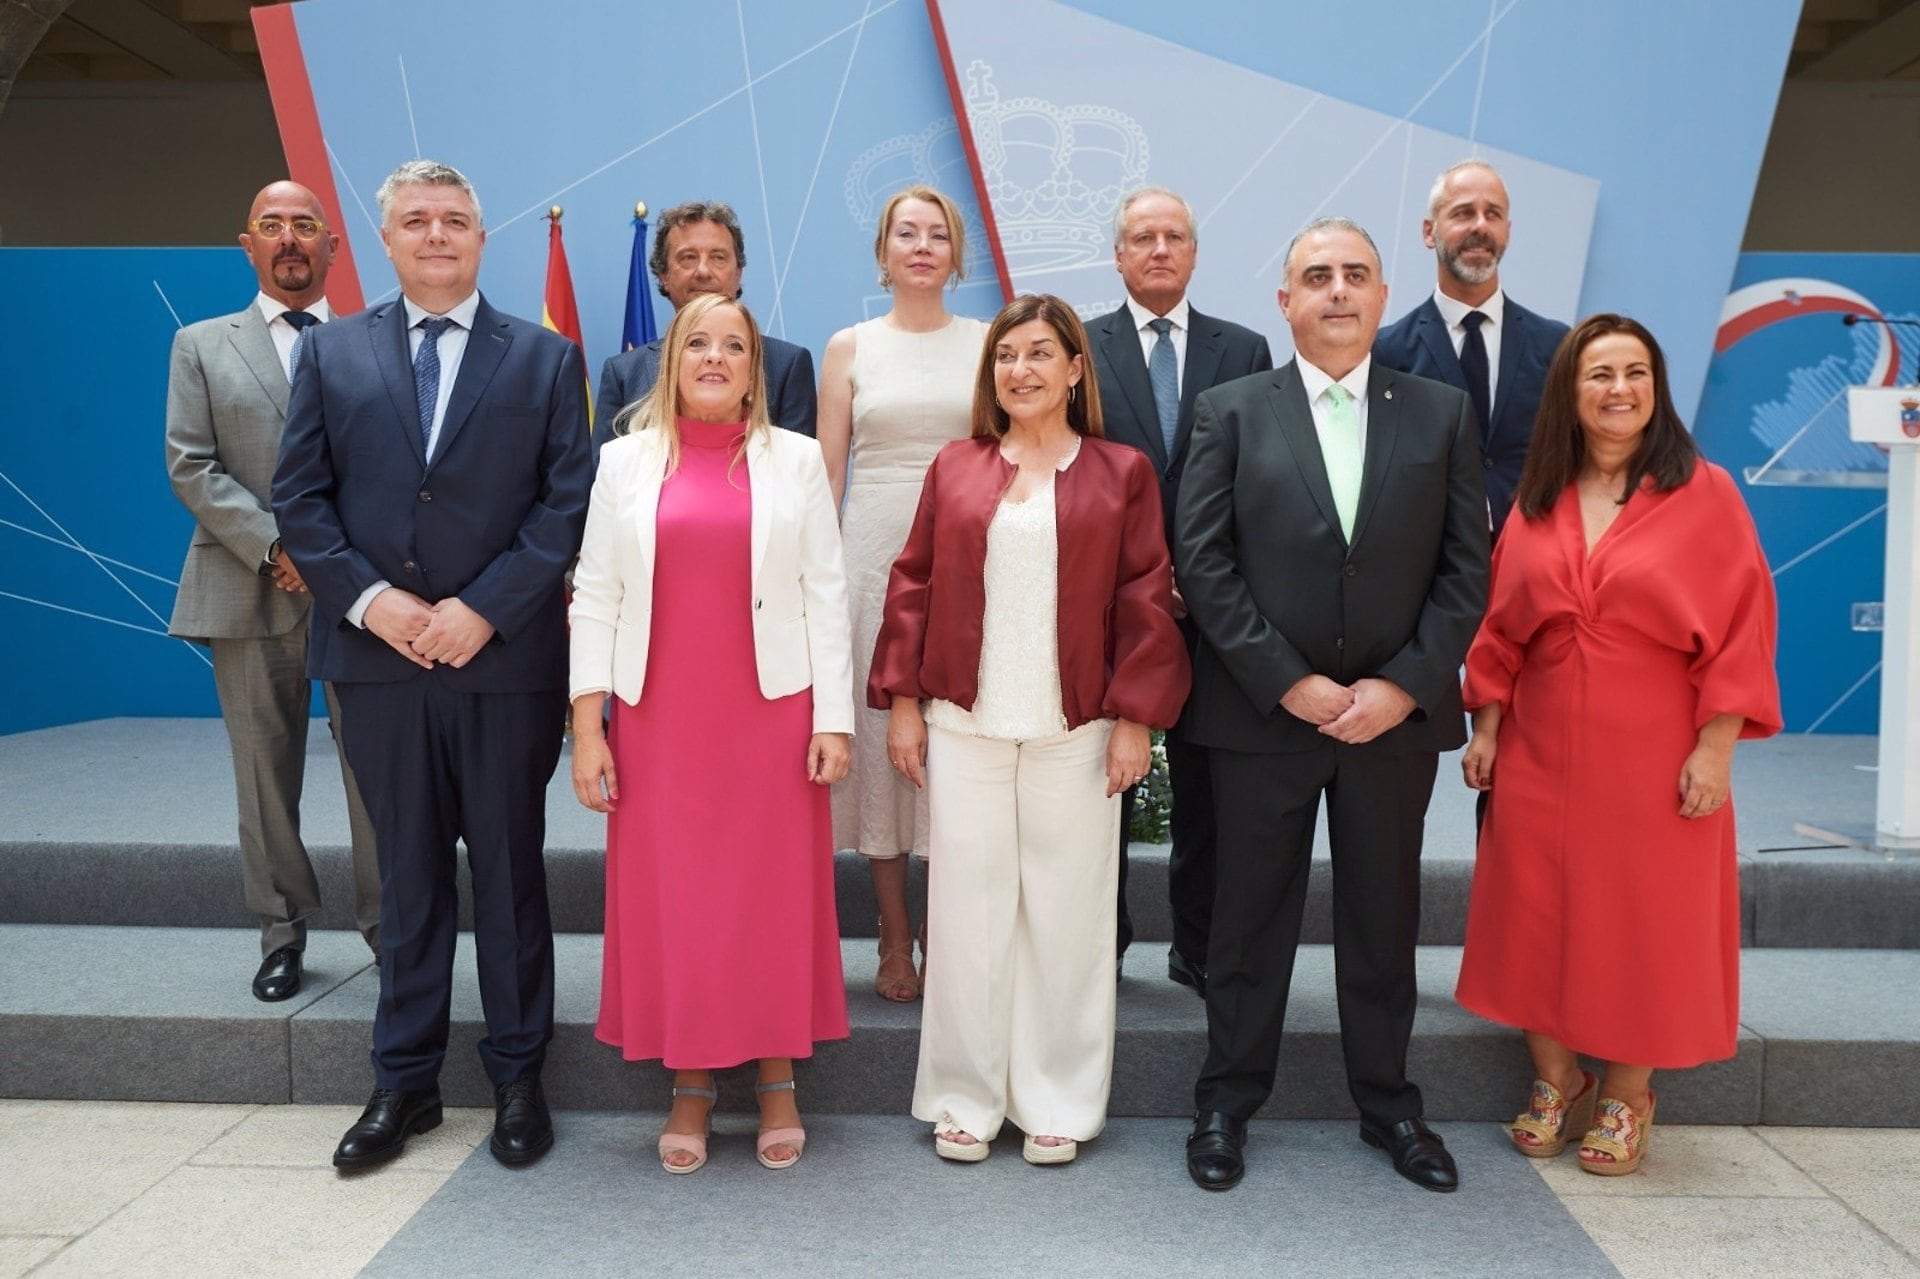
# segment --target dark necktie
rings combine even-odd
[[[1478,416],[1481,440],[1484,446],[1491,438],[1491,423],[1490,369],[1487,349],[1481,327],[1489,318],[1482,312],[1474,309],[1462,318],[1465,331],[1459,358],[1468,393]]]
[[[318,317],[305,311],[289,310],[283,313],[282,318],[298,332],[289,357],[289,369],[288,376],[291,383],[304,355],[311,327],[321,322]]]
[[[1179,407],[1177,358],[1171,338],[1172,322],[1163,316],[1150,320],[1148,326],[1158,335],[1151,350],[1148,370],[1161,432],[1168,460],[1172,460]]]
[[[419,322],[424,337],[414,358],[414,372],[420,435],[424,455],[430,455],[432,431],[438,396],[441,368],[438,347],[439,338],[453,323],[451,319],[429,317]]]

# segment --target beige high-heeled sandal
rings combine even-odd
[[[881,942],[877,944],[880,961],[874,984],[876,994],[890,1002],[903,1003],[912,1002],[920,998],[922,993],[922,981],[915,968],[913,956],[914,938],[910,935],[904,943],[889,946]]]
[[[698,1135],[663,1131],[658,1140],[658,1152],[662,1166],[670,1174],[689,1174],[703,1167],[707,1161],[707,1149],[711,1126],[711,1114],[718,1092],[711,1088],[683,1087],[675,1085],[671,1090],[672,1097],[689,1096],[706,1098],[710,1103],[706,1122],[708,1130]],[[679,1164],[671,1162],[668,1156],[677,1153],[691,1154],[695,1157],[691,1163]]]
[[[771,1129],[761,1128],[756,1141],[756,1157],[763,1166],[771,1170],[782,1170],[791,1167],[798,1162],[804,1152],[806,1137],[805,1129],[798,1127],[780,1127]],[[795,1090],[795,1081],[791,1079],[755,1084],[756,1095]],[[779,1145],[791,1146],[793,1154],[783,1159],[769,1158],[768,1150]]]

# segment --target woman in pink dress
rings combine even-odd
[[[686,1174],[704,1165],[714,1070],[757,1059],[761,1116],[758,1159],[771,1169],[792,1166],[803,1150],[791,1061],[849,1033],[834,894],[828,788],[847,771],[853,719],[849,609],[836,516],[821,452],[813,439],[773,429],[767,419],[760,335],[747,310],[733,299],[707,294],[681,308],[668,332],[655,389],[623,415],[601,457],[575,580],[571,645],[574,790],[584,806],[609,814],[602,1001],[596,1035],[632,1060],[661,1060],[674,1072],[673,1107],[658,1147],[666,1171]],[[608,693],[615,697],[610,731],[601,730]]]

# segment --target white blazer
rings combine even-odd
[[[851,734],[854,730],[850,609],[840,532],[821,450],[815,439],[776,429],[750,441],[745,455],[751,495],[751,599],[741,603],[750,610],[760,691],[770,700],[813,687],[813,731]],[[570,611],[570,697],[609,691],[631,705],[639,701],[647,673],[658,503],[665,476],[666,440],[656,431],[644,431],[614,439],[603,447],[591,496]]]

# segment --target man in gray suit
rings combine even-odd
[[[311,326],[332,318],[323,290],[338,237],[328,230],[317,198],[304,187],[283,180],[265,187],[254,200],[240,243],[256,270],[261,291],[244,310],[181,328],[172,349],[166,428],[167,463],[173,491],[198,522],[183,569],[169,634],[208,645],[235,772],[245,903],[261,919],[263,957],[252,992],[263,1001],[284,1000],[299,991],[307,920],[321,908],[318,882],[298,829],[312,686],[306,674],[310,597],[297,569],[282,549],[268,500],[288,403],[289,385]],[[372,826],[343,754],[341,764],[350,820],[356,925],[378,954],[379,880]],[[330,685],[326,701],[337,738],[339,712]]]

